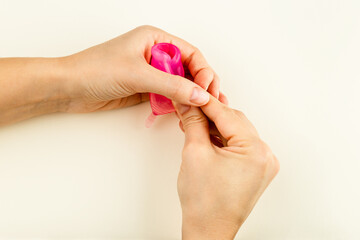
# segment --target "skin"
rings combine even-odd
[[[55,112],[67,112],[78,113],[98,111],[131,106],[148,100],[148,92],[154,92],[165,96],[177,102],[197,106],[206,104],[209,98],[208,92],[219,98],[219,79],[217,75],[209,65],[199,50],[185,41],[161,30],[151,26],[141,26],[114,39],[69,56],[56,58],[6,58],[0,59],[0,125],[8,124],[44,114]],[[151,48],[155,43],[166,42],[175,44],[181,49],[183,65],[193,80],[193,82],[179,76],[173,76],[158,70],[149,65],[151,54]],[[201,98],[196,99],[192,98],[193,94]],[[194,94],[194,90],[199,92]]]
[[[0,58],[0,126],[16,122],[49,113],[60,112],[82,113],[126,107],[147,101],[149,92],[161,94],[173,100],[180,122],[180,128],[185,132],[185,143],[183,153],[183,159],[178,180],[178,189],[183,215],[182,239],[225,239],[233,239],[236,233],[251,211],[259,197],[279,170],[278,162],[267,145],[261,141],[255,129],[242,113],[227,106],[228,100],[219,90],[219,78],[207,62],[199,50],[185,41],[153,26],[141,26],[114,39],[69,56],[54,58]],[[161,42],[173,43],[182,51],[182,60],[188,79],[162,72],[150,66],[151,46]]]
[[[200,107],[192,107],[175,103],[176,111],[181,123],[180,125],[185,134],[185,142],[182,155],[182,162],[178,178],[178,192],[182,207],[183,223],[182,233],[184,240],[221,239],[225,240],[234,238],[238,230],[250,213],[259,198],[279,170],[279,162],[270,149],[260,138],[255,128],[242,112],[230,108],[213,97],[210,97],[210,101],[205,105]]]

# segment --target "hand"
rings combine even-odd
[[[174,105],[181,122],[180,126],[185,131],[185,143],[183,151],[181,168],[178,178],[178,191],[182,207],[183,221],[183,239],[209,240],[214,239],[233,239],[238,230],[253,208],[260,196],[279,170],[279,164],[269,147],[260,139],[256,130],[243,113],[232,109],[223,104],[216,99],[211,97],[209,102],[200,108],[176,104]],[[214,126],[218,129],[216,134]]]
[[[117,108],[136,104],[148,100],[148,92],[158,93],[178,102],[189,105],[200,106],[206,104],[210,98],[206,90],[218,99],[219,95],[219,78],[208,64],[198,49],[183,40],[154,27],[148,26],[142,26],[109,41],[78,53],[61,59],[62,65],[68,74],[66,84],[67,94],[70,100],[66,112],[85,112]],[[156,69],[149,65],[151,54],[151,48],[155,43],[168,42],[175,44],[181,50],[184,67],[193,76],[194,82],[190,81],[185,78],[168,74]]]
[[[48,113],[59,112],[90,112],[100,110],[105,110],[133,105],[149,99],[148,92],[161,94],[177,102],[189,105],[198,106],[206,104],[210,98],[208,92],[217,98],[223,96],[219,91],[219,78],[206,61],[198,49],[183,40],[154,27],[148,26],[142,26],[109,41],[69,56],[57,58],[0,58],[0,126]],[[188,78],[194,82],[190,81],[185,78],[168,74],[156,69],[149,65],[151,54],[151,47],[158,42],[167,42],[175,44],[181,51],[184,68]]]

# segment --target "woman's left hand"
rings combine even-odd
[[[65,85],[66,94],[69,98],[68,107],[63,111],[70,112],[90,112],[98,110],[105,110],[133,105],[148,100],[148,93],[151,92],[163,95],[172,100],[186,105],[201,106],[209,101],[209,93],[219,99],[219,78],[209,65],[199,50],[185,41],[157,28],[150,26],[141,26],[114,39],[70,56],[58,58],[66,76]],[[166,42],[176,45],[181,51],[183,65],[193,78],[193,82],[185,78],[168,74],[154,68],[149,64],[151,56],[151,48],[155,43]]]

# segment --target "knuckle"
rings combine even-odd
[[[215,82],[216,80],[219,84],[221,80],[220,79],[220,78],[217,73],[214,72],[214,76]]]
[[[253,151],[255,158],[254,163],[259,167],[266,167],[268,164],[272,159],[273,155],[270,149],[267,145],[268,144],[264,143],[261,139],[257,139],[257,138],[252,141]]]
[[[272,178],[278,173],[280,169],[280,165],[278,160],[275,156],[270,148],[266,143],[259,139],[258,139],[253,142],[255,149],[254,147],[255,153],[255,157],[253,162],[256,168],[257,168],[262,172],[266,172],[266,174]]]
[[[200,86],[205,89],[207,89],[209,86],[214,80],[214,76],[213,72],[210,67],[206,67],[201,69],[200,69],[195,76],[194,82],[198,84]]]
[[[206,66],[204,67],[200,69],[199,68],[198,74],[201,73],[207,77],[211,79],[213,79],[215,76],[213,70],[210,68],[212,67]]]
[[[142,32],[148,33],[153,32],[161,30],[151,25],[142,25],[136,28],[136,29]]]
[[[215,74],[211,67],[209,67],[209,66],[204,69],[204,70],[206,73],[209,79],[208,82],[209,80],[209,85],[214,79],[215,81]]]
[[[235,115],[236,116],[233,110],[225,105],[221,105],[219,110],[219,114],[218,114],[213,117],[213,121],[216,122],[220,122],[224,120],[230,120],[228,119],[234,120]]]
[[[184,117],[183,124],[184,128],[186,129],[190,126],[194,124],[202,124],[207,123],[206,119],[202,116],[200,115],[190,114],[192,115],[188,115]]]
[[[227,114],[235,114],[234,109],[231,108],[223,104],[219,104],[221,105],[219,106],[221,110],[221,112],[223,112]]]
[[[273,158],[274,155],[273,154],[270,148],[265,142],[261,141],[262,145],[261,143],[262,147],[262,153],[266,162],[270,162]]]
[[[275,177],[280,170],[280,163],[275,155],[273,155],[273,173]]]
[[[194,54],[202,54],[199,48],[193,45],[191,45],[193,49]]]
[[[152,30],[154,27],[151,25],[142,25],[138,27],[137,28],[137,29],[144,30]]]
[[[230,117],[235,120],[236,118],[238,121],[238,116],[234,109],[231,108],[223,104],[221,105],[222,109],[222,112]]]
[[[241,118],[245,118],[245,114],[241,111],[234,109],[233,108],[234,113],[239,117]]]

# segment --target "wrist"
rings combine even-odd
[[[56,112],[64,112],[67,110],[70,99],[68,92],[69,86],[69,79],[67,71],[64,63],[63,58],[37,58],[33,60],[33,66],[32,66],[34,74],[33,78],[35,85],[38,89],[33,89],[34,94],[34,98],[29,101],[32,102],[37,106],[41,114],[51,113]]]
[[[225,220],[213,219],[209,219],[205,217],[198,218],[194,217],[188,217],[184,216],[182,223],[182,240],[216,240],[220,239],[225,240],[233,240],[236,234],[240,227],[240,224],[235,224],[231,222]]]
[[[67,85],[66,73],[63,68],[60,59],[56,58],[5,58],[0,60],[0,84],[2,87],[0,90],[0,125],[16,122],[36,116],[42,115],[47,113],[60,112],[66,110],[69,100],[65,90]]]
[[[53,66],[53,72],[50,76],[52,82],[54,82],[54,88],[55,89],[51,90],[55,92],[53,99],[57,106],[56,108],[56,112],[67,112],[72,98],[73,98],[72,93],[74,89],[73,83],[75,78],[72,75],[72,67],[68,57],[60,57],[58,58],[49,59]]]

